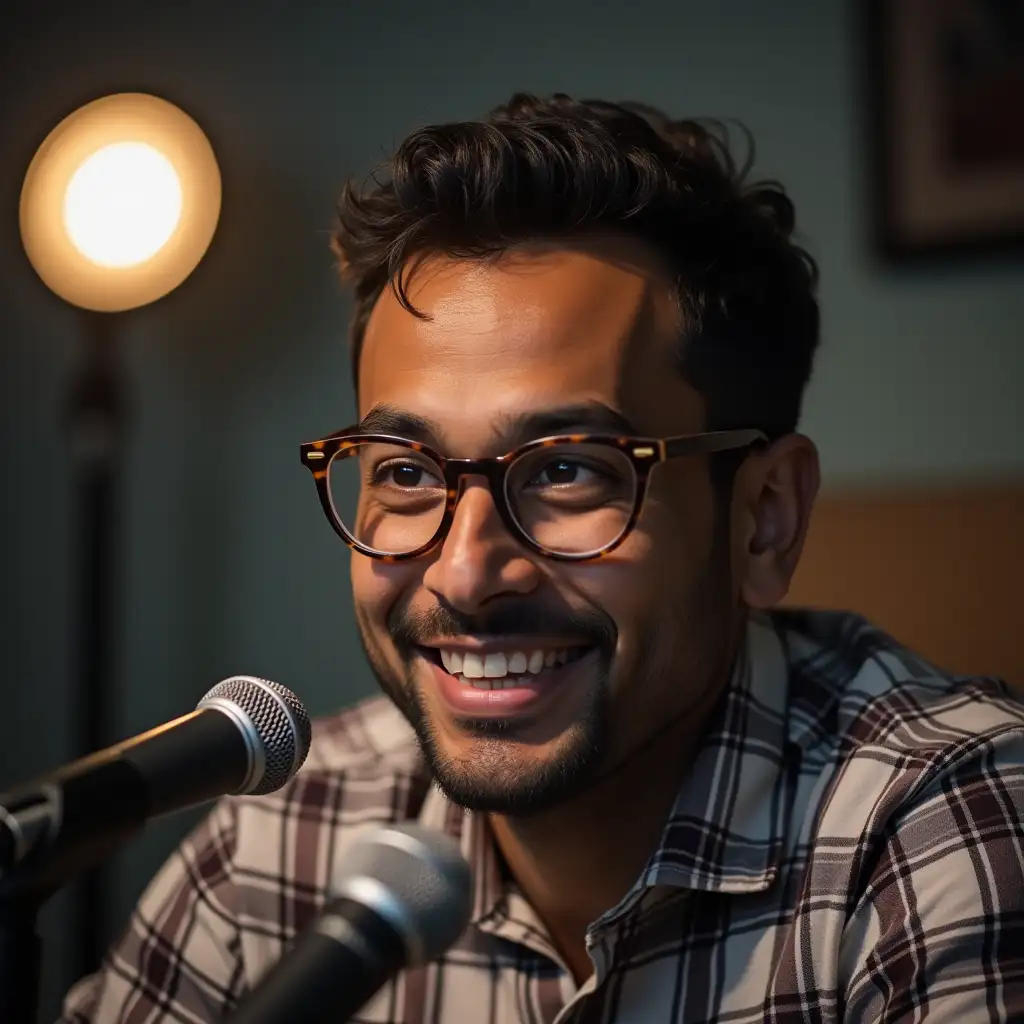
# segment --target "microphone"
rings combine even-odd
[[[441,955],[459,938],[469,923],[472,901],[471,869],[451,837],[410,823],[377,828],[356,839],[344,859],[335,897],[327,904],[317,922],[295,940],[292,946],[226,1019],[231,1024],[339,1024],[350,1019],[402,968],[425,963]]]
[[[281,788],[297,771],[307,756],[312,730],[306,710],[295,694],[279,684],[251,676],[232,676],[213,687],[191,713],[0,794],[0,895],[25,883],[38,890],[57,887],[73,873],[93,866],[143,827],[149,819],[185,809],[228,794],[265,794]]]

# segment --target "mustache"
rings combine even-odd
[[[469,635],[509,636],[528,635],[532,637],[578,635],[591,645],[607,649],[614,646],[617,632],[612,621],[599,613],[543,607],[534,602],[500,605],[476,615],[467,615],[443,603],[424,611],[411,611],[395,607],[388,619],[388,631],[399,650],[406,656],[431,639]]]

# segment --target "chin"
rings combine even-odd
[[[597,775],[605,749],[605,718],[596,709],[558,736],[534,743],[519,736],[521,723],[494,719],[442,725],[428,715],[422,716],[417,732],[437,785],[451,801],[469,810],[524,818],[559,806],[585,790]]]

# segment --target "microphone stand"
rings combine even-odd
[[[12,899],[0,902],[0,1019],[11,1024],[33,1024],[38,1018],[38,999],[41,959],[41,942],[36,929],[36,918],[40,905],[29,898],[24,900]]]
[[[29,861],[7,874],[0,873],[0,1021],[16,1024],[34,1024],[38,1019],[38,1004],[41,964],[41,941],[37,931],[37,917],[41,907],[58,886],[46,873],[45,865],[41,871]],[[48,832],[59,814],[59,802],[50,794],[36,791],[25,796],[16,819],[0,804],[0,816],[22,843],[31,848],[42,833]],[[8,841],[9,833],[5,832],[0,847],[0,862],[11,863],[19,860],[17,845]]]
[[[18,838],[16,843],[0,842],[0,862],[15,865],[0,876],[0,1023],[5,1024],[33,1024],[37,1020],[42,945],[37,930],[37,916],[44,903],[67,882],[102,863],[142,829],[142,818],[137,812],[143,798],[133,799],[132,790],[116,785],[125,778],[115,760],[106,775],[98,774],[84,785],[128,797],[117,801],[119,811],[123,803],[123,813],[113,817],[104,830],[88,835],[86,839],[65,847],[47,842],[46,834],[54,835],[62,823],[62,798],[60,785],[30,784],[0,795],[0,815]],[[21,859],[18,844],[30,851]],[[73,811],[64,823],[76,824]]]

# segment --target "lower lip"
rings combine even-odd
[[[422,659],[430,670],[443,701],[454,715],[475,718],[504,718],[536,713],[563,696],[571,684],[594,667],[597,650],[593,650],[577,660],[553,670],[546,670],[538,675],[536,681],[510,688],[490,689],[477,688],[451,675],[441,666],[426,657]]]

